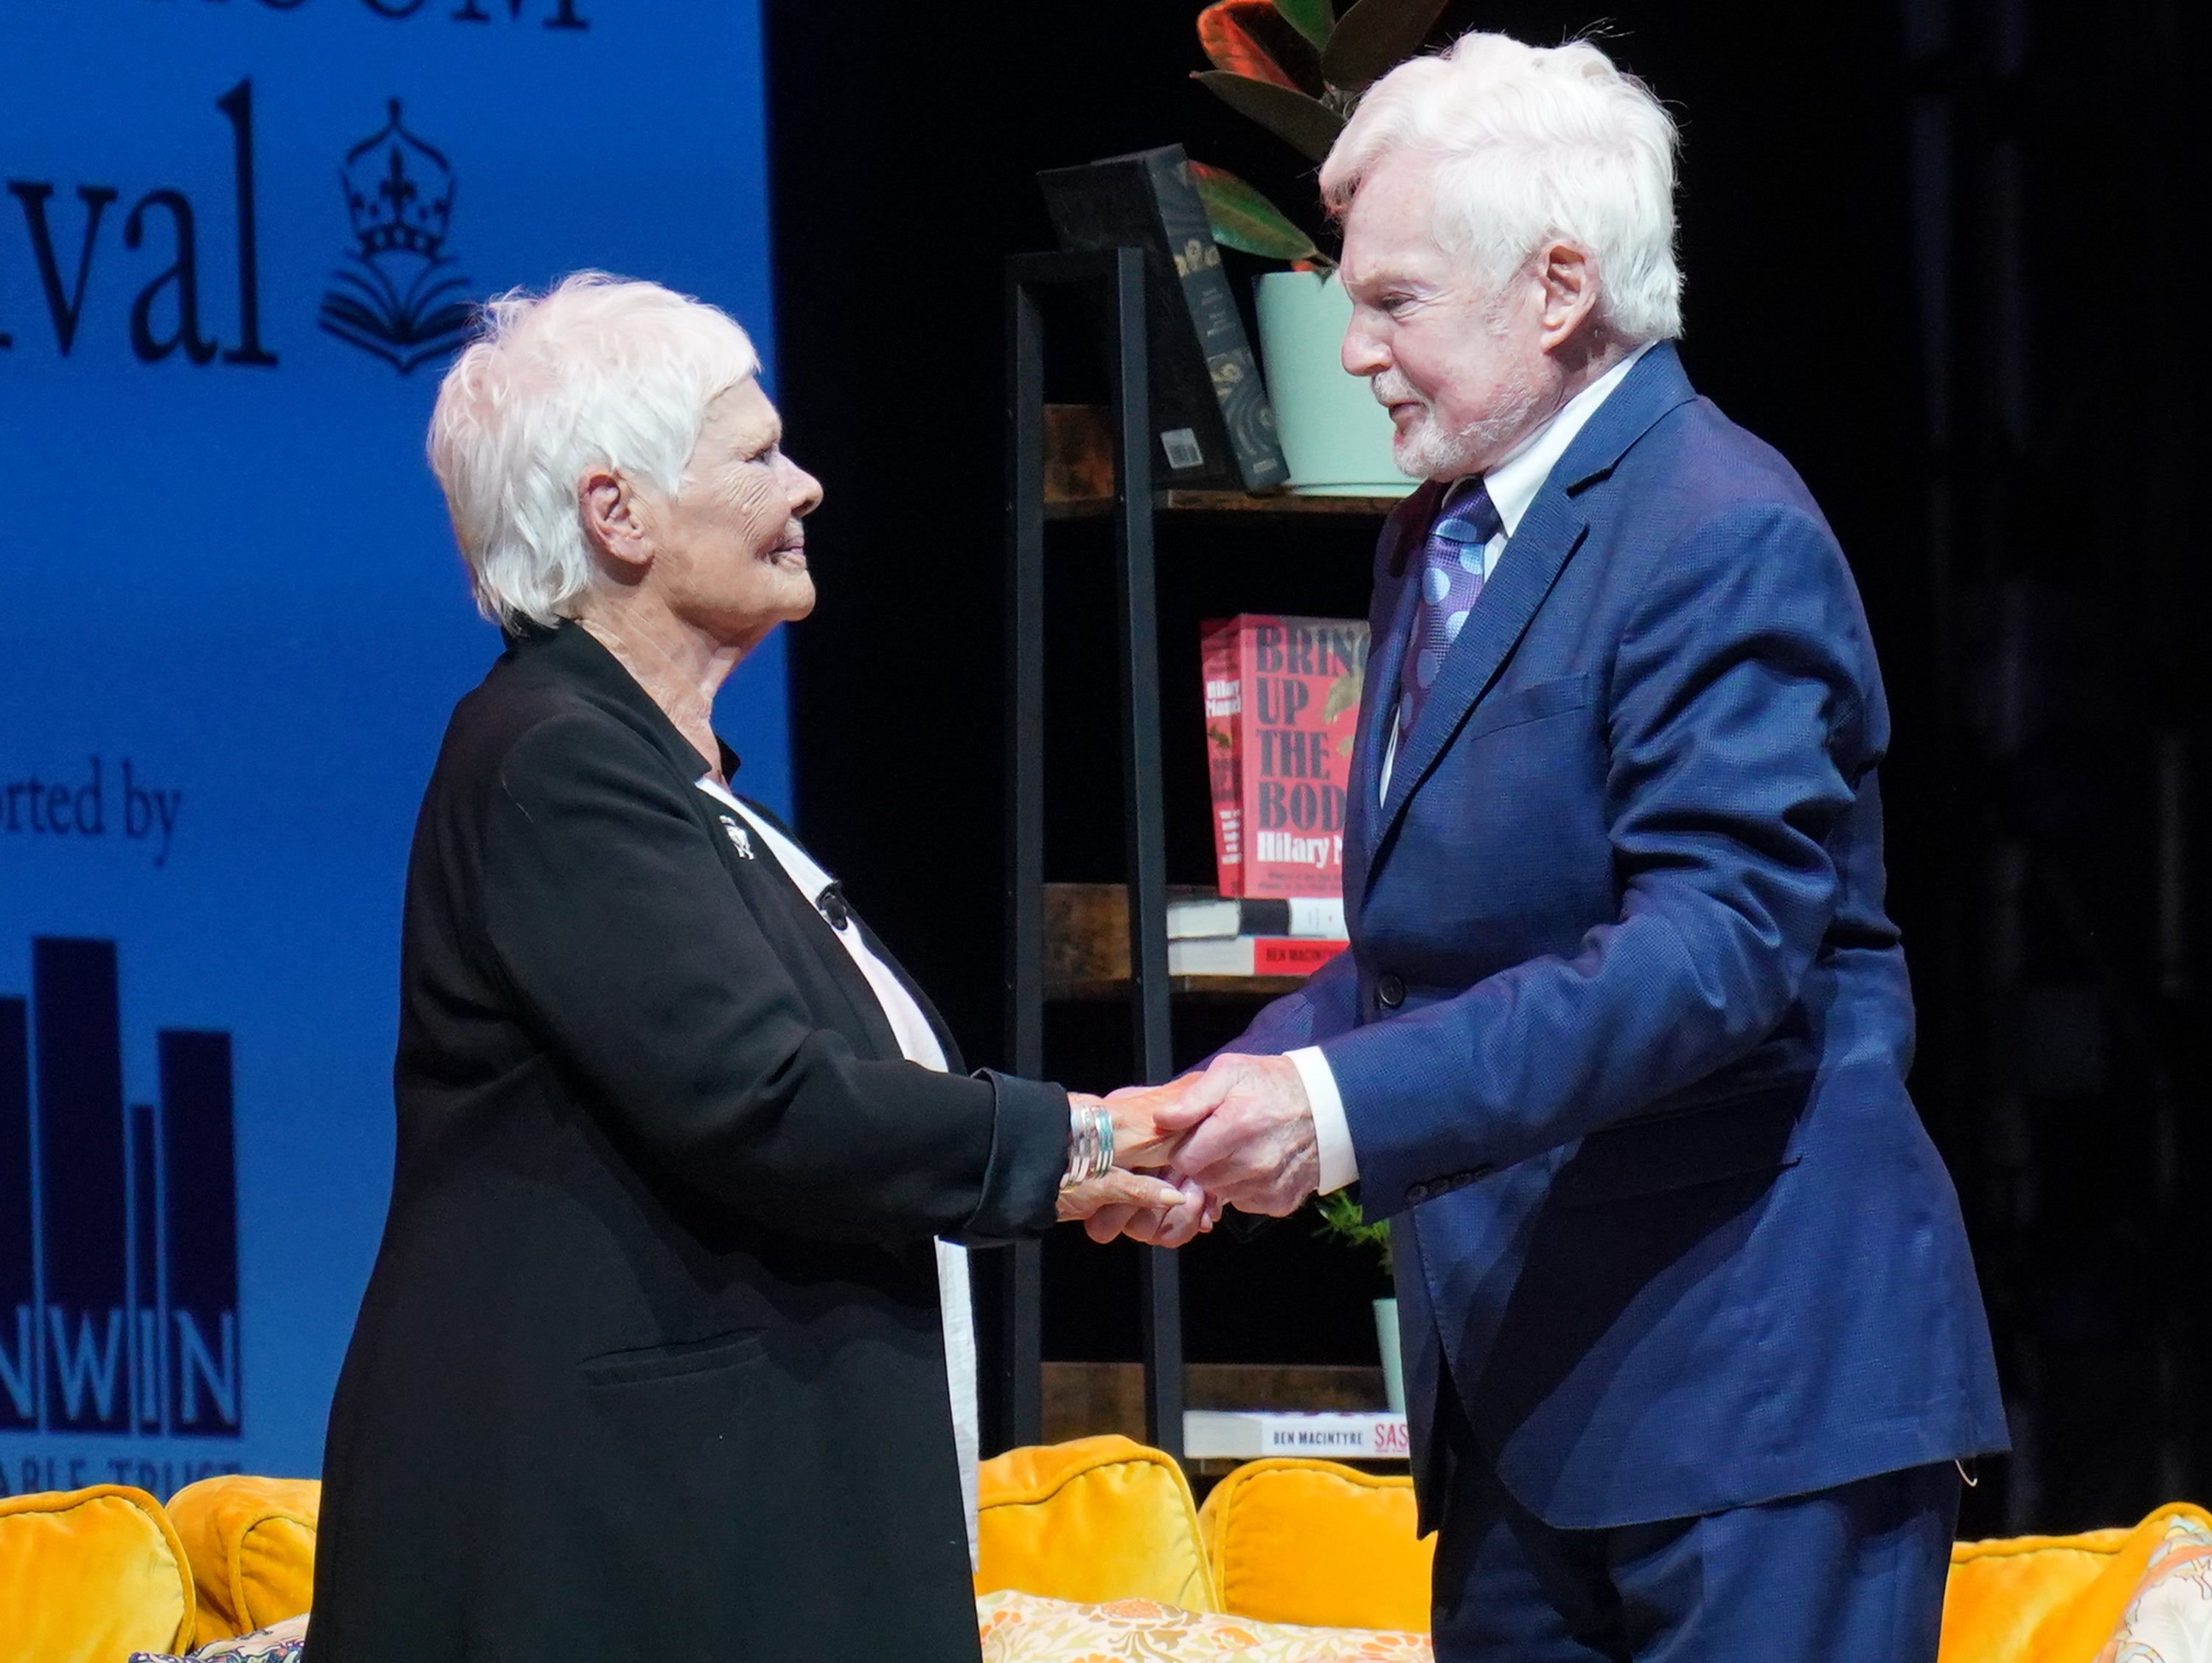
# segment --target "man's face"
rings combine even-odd
[[[1377,399],[1389,407],[1396,431],[1394,457],[1401,471],[1418,478],[1453,479],[1485,472],[1500,461],[1555,405],[1557,375],[1542,347],[1544,291],[1532,270],[1523,270],[1500,289],[1440,247],[1433,235],[1434,165],[1419,155],[1400,152],[1386,155],[1361,182],[1346,219],[1341,279],[1353,302],[1353,317],[1340,353],[1346,372],[1370,378]]]

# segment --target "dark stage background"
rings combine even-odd
[[[2205,188],[2189,71],[2204,48],[2199,10],[2174,3],[1626,4],[1456,3],[1436,38],[1480,25],[1547,44],[1592,27],[1680,118],[1687,367],[1703,391],[1795,461],[1828,512],[1854,564],[1885,661],[1897,734],[1886,778],[1894,905],[1912,956],[1923,1025],[1914,1091],[1960,1185],[1996,1326],[2018,1449],[1967,1499],[1966,1534],[2124,1523],[2168,1496],[2208,1497],[2193,1224],[2203,1195],[2199,664],[2204,551],[2189,491],[2205,423],[2191,373],[2196,307],[2180,250]],[[1002,257],[1051,242],[1033,172],[1172,140],[1294,202],[1311,200],[1310,173],[1197,88],[1193,0],[1070,8],[987,0],[924,9],[842,0],[768,0],[781,389],[793,451],[828,484],[811,545],[823,602],[791,640],[797,803],[807,837],[939,1002],[975,1063],[1002,1056]],[[1198,761],[1194,618],[1243,608],[1363,612],[1370,532],[1170,531],[1161,546],[1174,881],[1211,878]],[[1186,1254],[1186,1331],[1194,1361],[1371,1361],[1370,1272],[1297,1221],[1203,1241]],[[1120,876],[1111,665],[1083,632],[1109,600],[1103,540],[1054,533],[1052,878]],[[1136,1355],[1135,1256],[1062,1233],[1048,1252],[1048,1358]],[[1127,1026],[1119,1011],[1064,1011],[1048,1033],[1055,1073],[1087,1087],[1120,1083]],[[1235,1031],[1236,1011],[1186,1023],[1176,1049],[1193,1057]]]

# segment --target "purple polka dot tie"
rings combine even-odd
[[[1503,529],[1502,521],[1481,481],[1466,481],[1453,489],[1424,546],[1419,577],[1421,590],[1401,673],[1400,739],[1413,731],[1428,695],[1485,582],[1487,545]]]

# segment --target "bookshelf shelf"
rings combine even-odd
[[[1042,406],[1042,485],[1046,519],[1049,521],[1109,516],[1116,511],[1114,411],[1093,405],[1046,404]],[[1260,493],[1238,490],[1160,488],[1146,483],[1154,514],[1263,516],[1385,517],[1413,487],[1411,481],[1397,494],[1364,496],[1304,494],[1293,488]]]

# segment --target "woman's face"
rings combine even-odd
[[[782,454],[781,419],[755,380],[748,380],[723,392],[712,403],[677,496],[651,511],[655,579],[672,612],[721,642],[750,643],[778,623],[805,618],[815,603],[801,521],[822,500],[820,484]]]

